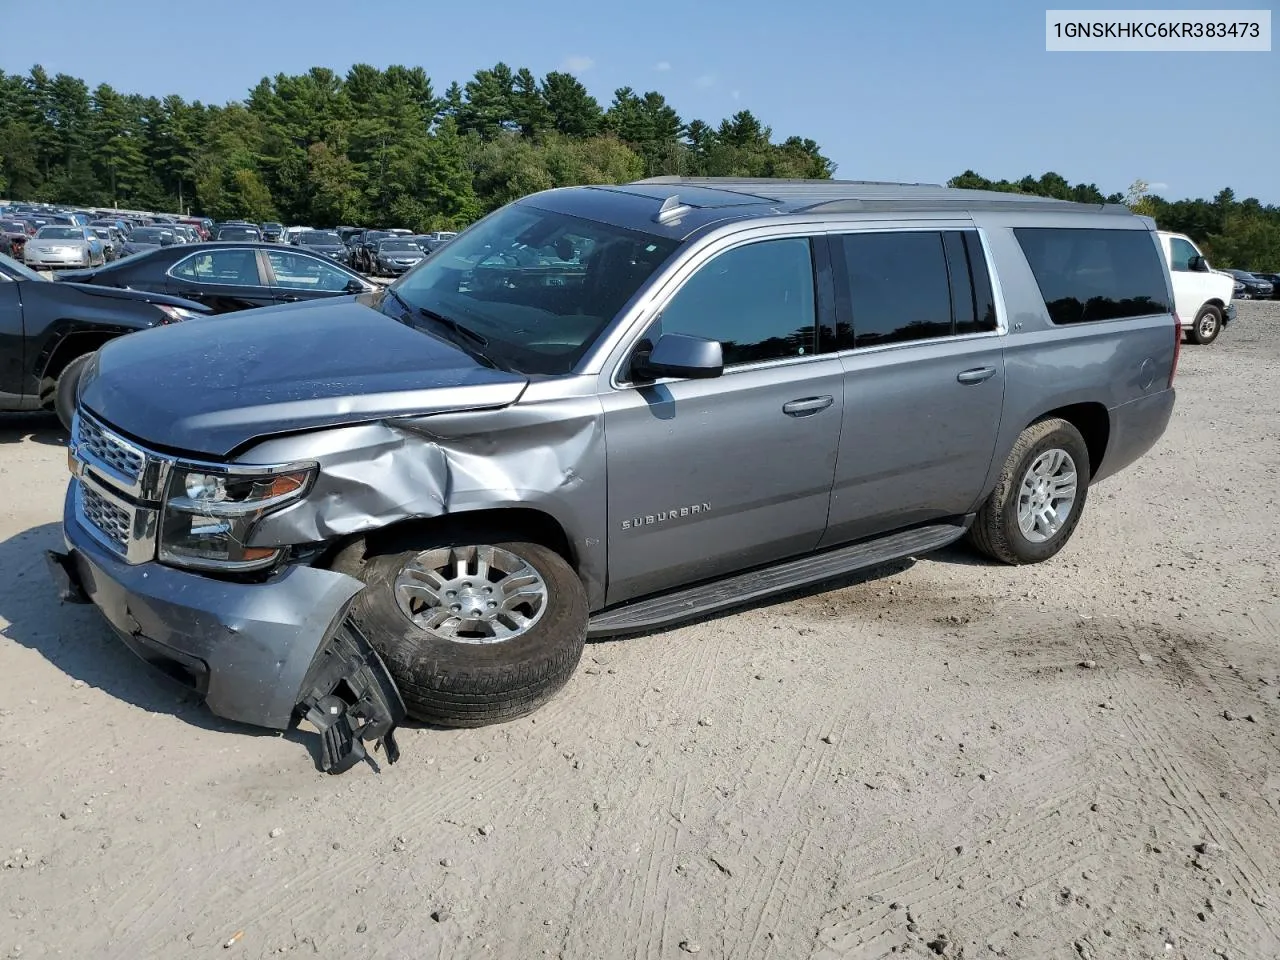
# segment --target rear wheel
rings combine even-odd
[[[385,660],[413,718],[449,727],[472,727],[516,719],[537,709],[556,694],[574,673],[584,647],[588,615],[585,589],[575,572],[559,554],[540,544],[495,537],[492,542],[476,544],[445,543],[367,557],[351,572],[366,583],[351,612]]]
[[[1198,345],[1208,345],[1216,339],[1222,328],[1222,311],[1213,304],[1206,304],[1197,315],[1191,330],[1191,340]]]
[[[1021,434],[1005,462],[993,493],[983,505],[969,533],[970,541],[987,556],[1012,565],[1045,561],[1057,553],[1070,538],[1079,521],[1087,495],[1091,467],[1087,445],[1076,427],[1064,419],[1050,418],[1034,423]]]
[[[66,366],[58,377],[55,385],[54,402],[54,409],[64,428],[70,431],[76,406],[79,381],[85,367],[93,355],[87,354],[74,359]]]

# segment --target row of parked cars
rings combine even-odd
[[[347,226],[341,226],[332,230],[288,227],[289,243],[321,253],[367,275],[390,277],[402,275],[428,255],[443,246],[457,234],[453,232],[415,234],[404,228],[382,229],[365,229]]]

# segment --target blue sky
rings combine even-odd
[[[1140,176],[1166,197],[1211,196],[1224,186],[1267,203],[1280,203],[1280,53],[1047,53],[1044,49],[1044,5],[1022,3],[888,2],[861,4],[848,0],[697,2],[522,2],[446,3],[332,0],[205,0],[129,0],[95,3],[78,0],[6,1],[0,70],[24,73],[33,63],[129,91],[217,102],[241,98],[262,75],[297,73],[320,64],[342,72],[353,63],[422,65],[439,91],[500,60],[541,74],[558,68],[573,71],[605,106],[618,86],[660,90],[685,118],[713,122],[747,106],[780,138],[793,134],[815,138],[845,178],[941,182],[968,167],[995,179],[1054,170],[1073,182],[1095,182],[1104,192],[1121,191]],[[1163,2],[1160,8],[1210,8],[1206,0],[1189,5]]]

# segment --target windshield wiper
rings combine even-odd
[[[425,307],[416,306],[411,304],[393,288],[387,287],[385,291],[410,313],[432,321],[450,331],[454,336],[449,339],[479,361],[495,369],[506,370],[507,368],[492,357],[475,347],[488,347],[488,338],[444,315]],[[474,347],[468,347],[462,340],[470,340]]]

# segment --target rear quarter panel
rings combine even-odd
[[[1110,424],[1108,448],[1100,464],[1091,464],[1095,481],[1106,476],[1140,456],[1162,433],[1172,407],[1173,393],[1168,388],[1176,344],[1172,314],[1059,326],[1052,324],[1037,282],[1012,230],[1018,226],[1146,229],[1142,220],[1107,214],[1082,218],[1079,214],[1050,217],[1009,214],[974,218],[984,230],[999,276],[1010,327],[1005,343],[1006,389],[1004,413],[986,490],[993,488],[1001,468],[1018,435],[1030,424],[1055,410],[1076,404],[1097,403],[1107,408]],[[1152,251],[1162,265],[1170,304],[1172,299],[1167,265],[1157,237],[1151,232]]]

